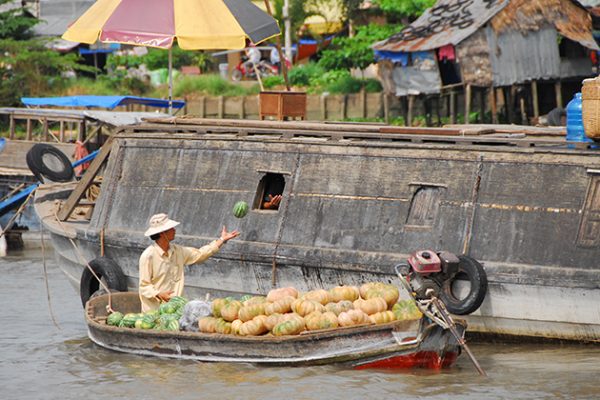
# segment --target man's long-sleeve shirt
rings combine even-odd
[[[142,306],[142,312],[146,312],[158,308],[160,301],[156,296],[161,292],[172,291],[174,296],[182,296],[184,285],[184,266],[202,262],[219,251],[218,239],[206,245],[200,248],[187,247],[171,244],[167,252],[165,252],[155,243],[146,248],[142,254],[139,261],[139,294]]]

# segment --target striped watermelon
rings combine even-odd
[[[240,201],[235,204],[233,209],[233,213],[236,218],[242,218],[246,216],[248,212],[249,207],[247,203],[244,201]]]
[[[114,326],[118,326],[121,321],[123,318],[123,314],[119,312],[113,312],[108,316],[106,321],[107,325]]]

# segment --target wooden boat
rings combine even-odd
[[[442,328],[425,317],[419,320],[400,321],[379,325],[368,325],[307,332],[292,336],[278,336],[266,335],[253,337],[191,332],[171,332],[106,326],[108,295],[93,297],[86,305],[85,316],[90,339],[101,347],[126,353],[219,362],[240,362],[277,365],[300,365],[339,364],[356,368],[406,368],[419,367],[440,369],[452,365],[460,354],[460,346],[449,330]],[[111,307],[124,313],[140,311],[140,301],[136,292],[112,293]],[[466,324],[458,320],[456,325],[460,335],[464,335]]]
[[[430,248],[468,255],[483,264],[488,280],[488,292],[479,309],[466,317],[470,332],[596,342],[600,336],[600,316],[596,310],[600,300],[600,225],[598,221],[600,198],[600,153],[586,144],[567,144],[564,139],[543,133],[495,132],[491,127],[462,129],[404,128],[377,125],[211,120],[183,118],[154,121],[122,129],[96,161],[105,159],[99,198],[76,204],[93,180],[94,162],[80,183],[38,188],[34,207],[52,238],[58,265],[78,289],[83,288],[88,296],[99,287],[80,283],[84,263],[102,255],[113,260],[124,277],[121,285],[135,291],[138,286],[138,257],[151,242],[143,234],[150,216],[163,211],[182,224],[178,227],[176,243],[198,247],[214,239],[223,226],[243,232],[202,265],[186,268],[186,294],[189,298],[237,296],[245,293],[265,294],[274,287],[292,286],[301,291],[374,281],[397,282],[393,267],[417,250]],[[260,209],[265,180],[274,175],[284,178],[283,200],[278,210]],[[231,210],[240,199],[250,204],[250,211],[244,219],[235,218]],[[470,289],[459,283],[454,289],[459,297]]]

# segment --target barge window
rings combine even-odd
[[[282,173],[272,173],[268,172],[263,176],[259,182],[255,198],[253,204],[253,209],[270,210],[278,211],[279,205],[278,200],[272,201],[275,199],[281,198],[276,196],[282,196],[285,186],[285,180]]]
[[[600,245],[600,175],[593,175],[590,182],[582,215],[577,240],[577,245],[583,247],[594,247]]]
[[[411,202],[406,222],[406,226],[423,227],[432,227],[436,219],[442,192],[445,188],[437,186],[419,186],[414,193]]]

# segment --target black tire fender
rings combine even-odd
[[[42,182],[44,177],[53,182],[68,182],[72,180],[74,176],[74,171],[71,163],[67,156],[59,149],[51,145],[44,143],[37,143],[26,153],[26,161],[29,168],[37,179]]]
[[[89,266],[91,267],[98,278],[103,279],[110,291],[116,291],[123,292],[127,291],[127,280],[122,270],[116,262],[110,258],[106,257],[99,257],[89,262]],[[87,266],[85,266],[80,281],[80,296],[84,308],[86,303],[94,293],[102,289],[101,285],[91,272]]]
[[[487,275],[482,265],[474,259],[466,255],[462,255],[458,257],[460,261],[458,273],[452,279],[445,281],[440,292],[440,298],[444,303],[449,312],[456,315],[464,315],[471,314],[479,308],[483,301],[487,293],[488,286]],[[456,280],[465,280],[470,282],[470,290],[467,296],[459,299],[453,292],[453,285]]]

